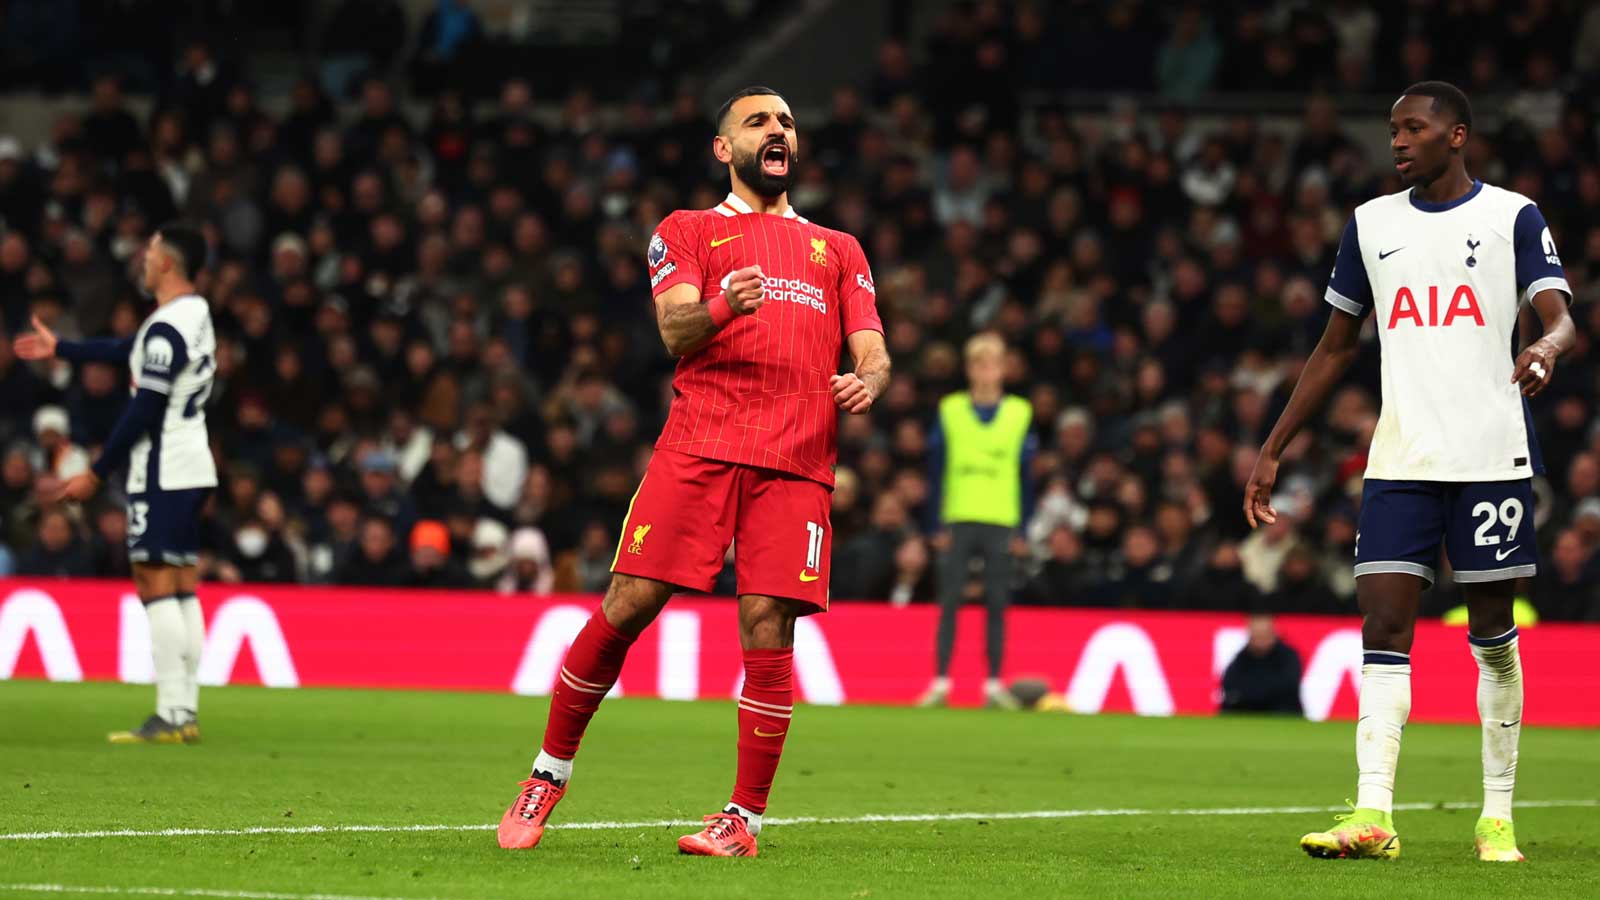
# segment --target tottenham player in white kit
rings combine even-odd
[[[112,743],[185,743],[199,740],[197,675],[204,638],[204,623],[196,591],[200,511],[218,478],[208,439],[204,406],[211,390],[214,371],[215,339],[207,301],[196,293],[192,277],[204,264],[208,248],[200,231],[180,224],[162,227],[142,251],[142,283],[159,305],[130,340],[61,341],[35,318],[36,332],[17,339],[18,356],[34,359],[54,356],[77,362],[92,360],[126,362],[132,373],[133,397],[90,471],[68,480],[60,491],[63,499],[83,502],[94,495],[104,477],[127,463],[128,541],[136,587],[148,617],[157,693],[156,711],[137,729],[110,734]]]
[[[1537,206],[1527,197],[1474,180],[1465,169],[1464,148],[1471,131],[1471,107],[1462,91],[1444,82],[1424,82],[1410,87],[1390,111],[1390,134],[1397,173],[1410,189],[1359,205],[1345,229],[1325,298],[1335,309],[1280,419],[1261,450],[1243,502],[1250,525],[1276,520],[1271,497],[1282,451],[1356,358],[1359,331],[1368,314],[1374,316],[1381,347],[1382,409],[1369,452],[1358,532],[1355,566],[1364,650],[1357,730],[1358,797],[1352,814],[1300,841],[1305,852],[1323,858],[1394,858],[1401,848],[1392,818],[1393,786],[1402,733],[1410,707],[1410,654],[1421,591],[1433,582],[1441,542],[1468,603],[1470,649],[1477,661],[1485,804],[1475,829],[1476,856],[1485,861],[1521,861],[1512,826],[1512,801],[1522,709],[1522,675],[1512,611],[1514,579],[1532,576],[1537,567],[1531,477],[1543,470],[1525,399],[1549,384],[1557,358],[1574,344],[1575,332],[1568,310],[1571,296],[1551,235]],[[1517,323],[1522,304],[1532,304],[1545,334],[1512,358]]]

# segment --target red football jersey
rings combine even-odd
[[[755,314],[735,318],[703,348],[679,359],[673,383],[674,399],[656,447],[724,461],[786,471],[832,486],[837,447],[837,415],[828,381],[838,370],[845,336],[858,330],[882,330],[871,272],[858,242],[853,236],[811,223],[789,210],[783,216],[757,213],[732,193],[711,210],[679,210],[666,217],[650,241],[647,256],[655,296],[683,282],[699,287],[703,303],[724,291],[731,271],[759,263],[764,277],[766,302]]]

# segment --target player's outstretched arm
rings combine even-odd
[[[1550,382],[1553,376],[1556,359],[1574,345],[1576,335],[1575,326],[1570,315],[1566,295],[1560,290],[1548,289],[1538,293],[1532,298],[1531,305],[1540,318],[1544,331],[1543,336],[1524,349],[1516,358],[1512,382],[1518,384],[1524,396],[1532,396],[1542,391]]]
[[[851,373],[831,376],[830,386],[837,407],[851,414],[862,414],[869,411],[875,399],[883,395],[889,381],[891,365],[883,334],[877,330],[864,329],[853,332],[847,336],[847,343],[856,369]]]
[[[1323,335],[1308,360],[1284,410],[1262,448],[1245,490],[1244,513],[1252,529],[1260,523],[1272,524],[1277,514],[1270,501],[1282,451],[1314,413],[1323,406],[1332,390],[1359,354],[1359,336],[1363,319],[1336,308],[1331,314]]]
[[[25,360],[37,360],[55,358],[76,362],[102,361],[116,363],[127,361],[132,345],[132,338],[105,338],[74,341],[61,339],[35,315],[32,320],[33,333],[20,335],[13,341],[13,349],[17,356]]]
[[[673,357],[681,357],[705,347],[721,329],[738,316],[752,314],[766,302],[760,266],[751,266],[731,272],[726,290],[702,303],[699,288],[687,283],[677,285],[656,296],[658,328],[668,351]]]
[[[38,316],[32,316],[32,324],[34,329],[32,333],[20,335],[13,340],[13,350],[18,357],[25,360],[36,360],[52,358],[56,355],[58,339],[54,332],[42,323]]]

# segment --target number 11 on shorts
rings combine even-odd
[[[822,549],[824,531],[820,524],[809,520],[806,524],[808,535],[807,553],[805,567],[812,571],[820,571],[820,557]]]

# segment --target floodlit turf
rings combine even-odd
[[[1348,897],[1591,896],[1600,873],[1600,807],[1523,809],[1516,818],[1528,865],[1485,865],[1470,859],[1475,810],[1430,809],[1396,814],[1405,856],[1395,863],[1313,861],[1296,849],[1299,835],[1332,822],[1328,812],[1187,816],[1165,813],[1065,818],[769,825],[757,860],[680,858],[673,841],[687,826],[553,831],[535,852],[501,852],[491,830],[0,839],[0,898],[63,895],[16,885],[174,889],[176,896],[319,895],[404,898],[575,897],[918,897],[1157,896]],[[148,687],[0,682],[0,833],[364,825],[488,826],[497,821],[527,768],[542,724],[545,701],[496,695],[209,688],[203,696],[205,742],[197,746],[112,747],[103,732],[142,721],[152,694]],[[1354,794],[1352,726],[1281,720],[1143,719],[977,711],[802,707],[775,788],[773,817],[1062,810],[1331,806]],[[734,767],[734,704],[609,701],[593,724],[557,823],[696,819],[726,801]],[[1414,725],[1406,731],[1400,774],[1400,802],[1479,800],[1478,729]],[[1600,800],[1600,738],[1594,732],[1530,729],[1523,731],[1519,800]]]

